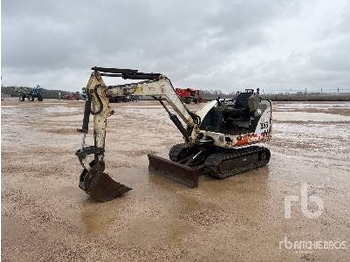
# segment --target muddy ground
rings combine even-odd
[[[109,118],[106,151],[107,172],[116,180],[134,188],[128,194],[113,201],[101,204],[92,201],[77,186],[81,168],[73,152],[80,147],[81,136],[74,131],[81,126],[83,102],[73,101],[46,100],[42,102],[20,102],[14,99],[6,99],[2,104],[2,182],[1,186],[2,204],[2,261],[245,261],[350,261],[350,102],[312,103],[274,103],[273,138],[266,146],[272,151],[272,158],[268,166],[223,180],[201,177],[198,189],[189,189],[149,173],[147,153],[155,153],[165,157],[170,146],[181,141],[181,136],[158,103],[145,101],[133,103],[111,104],[117,113]],[[292,203],[290,219],[285,219],[285,198],[289,196],[301,196],[301,183],[307,183],[309,197],[314,196],[322,201],[324,209],[318,218],[309,218],[301,210],[300,200]],[[323,241],[336,244],[331,248],[324,248],[300,249],[301,241]],[[310,197],[307,211],[315,215],[320,208]],[[299,246],[290,247],[290,242],[298,242]],[[191,105],[190,109],[197,109],[197,105]]]

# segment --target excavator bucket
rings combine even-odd
[[[87,193],[93,199],[97,201],[104,202],[109,201],[124,194],[132,189],[128,187],[113,180],[108,174],[104,173],[105,165],[103,161],[97,162],[96,165],[94,160],[90,164],[91,170],[84,169],[80,177],[79,187]]]
[[[199,168],[192,168],[169,160],[156,155],[150,154],[148,155],[149,161],[149,170],[158,175],[162,176],[191,188],[197,188],[198,186]]]

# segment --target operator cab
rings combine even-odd
[[[261,110],[259,110],[259,106],[261,99],[258,93],[254,93],[254,89],[246,89],[246,91],[238,93],[231,99],[217,99],[218,102],[216,106],[211,109],[202,121],[201,128],[208,131],[219,131],[230,134],[238,134],[250,132],[254,132],[256,128],[257,123],[261,115]]]

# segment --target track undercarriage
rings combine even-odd
[[[153,155],[149,155],[150,163],[149,167],[151,170],[161,172],[169,178],[179,182],[189,187],[193,188],[198,186],[198,176],[205,174],[220,179],[235,175],[267,165],[271,155],[269,149],[259,146],[251,146],[238,148],[228,149],[221,148],[210,145],[206,145],[190,146],[184,143],[174,145],[169,152],[169,157],[170,161]],[[181,180],[179,180],[179,174],[183,174]]]

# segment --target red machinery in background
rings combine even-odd
[[[187,104],[192,103],[190,102],[199,103],[204,102],[204,99],[202,98],[198,89],[190,88],[176,88],[175,91],[177,95],[180,99],[183,102]]]
[[[81,99],[81,94],[80,96],[79,92],[74,92],[76,93],[70,93],[64,96],[64,99],[71,100],[77,100]]]

